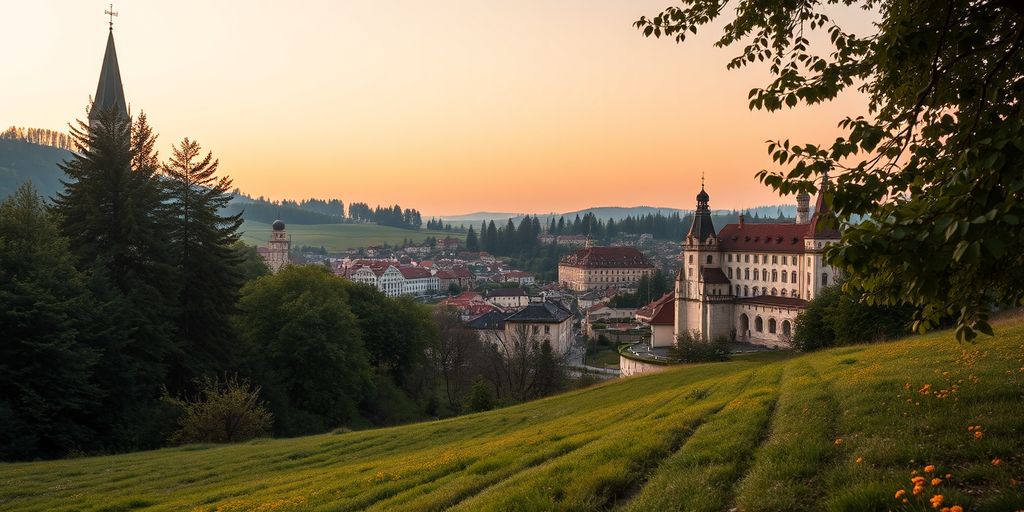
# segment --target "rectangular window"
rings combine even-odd
[[[545,325],[544,328],[544,333],[546,334],[550,334],[550,326]]]
[[[773,264],[777,264],[778,262],[777,256],[775,255],[773,255],[772,258],[772,262]]]
[[[751,255],[747,254],[743,256],[745,257],[744,258],[745,262],[749,263],[750,261],[750,256]]]
[[[733,256],[730,252],[730,254],[728,254],[727,259],[728,262],[732,262],[733,260]]]

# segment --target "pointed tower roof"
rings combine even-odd
[[[711,217],[709,202],[710,197],[705,190],[702,182],[702,187],[696,198],[697,202],[697,206],[692,223],[687,235],[699,241],[703,242],[709,237],[716,237],[716,232]]]
[[[89,115],[90,120],[97,120],[101,112],[113,108],[124,116],[128,115],[126,103],[121,80],[113,36],[111,30],[108,35],[98,86]]]
[[[829,178],[826,170],[822,177],[822,183],[816,201],[815,210],[809,224],[808,238],[839,238],[840,235],[838,229],[825,227],[825,221],[819,227],[819,221],[824,218],[833,216],[828,203],[825,198],[826,190],[829,184]]]

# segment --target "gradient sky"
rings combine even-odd
[[[552,212],[607,205],[692,208],[703,170],[714,209],[786,202],[754,179],[754,172],[770,164],[764,140],[774,138],[827,142],[837,134],[836,122],[844,116],[863,112],[863,98],[851,92],[831,104],[771,114],[746,110],[748,89],[767,83],[763,67],[729,72],[724,65],[738,50],[712,48],[715,32],[688,39],[685,44],[643,38],[630,24],[640,16],[656,14],[672,0],[522,0],[513,2],[392,0],[279,2],[259,1],[135,1],[115,4],[114,32],[125,92],[134,114],[143,109],[160,135],[161,155],[184,136],[197,140],[221,159],[221,168],[247,193],[275,198],[337,197],[346,202],[397,203],[435,215],[477,211]],[[58,129],[83,115],[89,96],[95,92],[107,30],[106,3],[79,0],[4,3],[0,25],[6,45],[0,94],[0,124]],[[870,29],[870,14],[842,12],[843,26],[860,34]]]

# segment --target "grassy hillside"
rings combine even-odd
[[[340,251],[352,248],[381,245],[385,242],[392,245],[399,244],[405,239],[411,239],[417,242],[431,236],[440,238],[450,236],[462,239],[463,234],[421,230],[410,230],[370,224],[323,224],[309,225],[289,224],[286,229],[292,240],[293,246],[306,245],[318,247],[323,246],[329,251]],[[269,238],[271,228],[269,224],[247,221],[242,225],[243,241],[251,245],[264,245]]]
[[[932,510],[930,500],[940,493],[944,506],[961,505],[966,510],[1016,510],[1024,508],[1020,479],[1024,478],[1024,324],[1001,325],[998,337],[975,345],[958,345],[947,332],[889,344],[849,347],[795,358],[751,359],[687,367],[665,373],[627,380],[487,413],[401,427],[282,440],[262,440],[235,446],[194,446],[117,456],[0,465],[0,508],[23,510],[388,510],[625,510]],[[913,495],[912,475],[925,477],[922,494]],[[907,493],[907,504],[894,497],[901,488]]]

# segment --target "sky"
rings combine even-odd
[[[729,71],[725,64],[739,49],[712,47],[719,30],[706,31],[682,43],[644,38],[631,24],[642,15],[655,15],[672,0],[522,0],[501,3],[475,0],[303,1],[134,1],[115,4],[114,34],[125,93],[134,114],[144,110],[159,136],[161,155],[185,136],[198,141],[220,159],[221,168],[246,193],[275,199],[317,197],[417,208],[426,215],[450,215],[481,211],[527,213],[563,212],[594,206],[648,206],[693,208],[703,172],[713,208],[736,208],[789,202],[755,180],[755,172],[771,164],[765,140],[786,138],[806,142],[829,142],[840,133],[835,124],[845,116],[864,113],[865,99],[853,91],[828,104],[774,113],[747,110],[747,93],[770,80],[765,66]],[[108,30],[107,3],[79,0],[4,2],[0,30],[8,42],[0,85],[0,124],[63,130],[73,119],[85,117],[85,108],[96,87]],[[846,30],[861,34],[871,30],[871,14],[847,10],[836,14]]]

